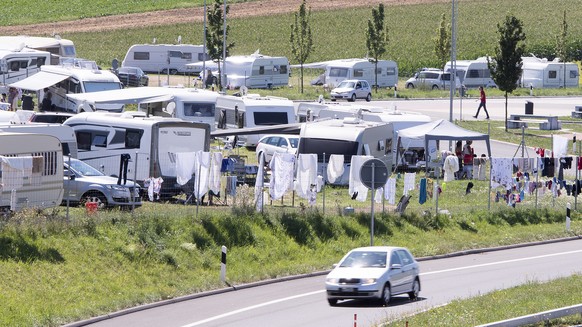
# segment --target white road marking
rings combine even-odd
[[[243,308],[205,319],[186,325],[180,327],[192,327],[197,326],[233,315],[252,310],[270,305],[292,300],[303,297],[319,294],[325,292],[325,290],[321,290],[312,292],[300,294],[293,296],[279,299]],[[476,265],[448,269],[436,271],[421,273],[420,276],[430,275],[449,272],[483,267],[523,261],[539,259],[548,257],[578,253],[582,252],[582,250],[576,250],[572,251],[550,254],[531,257],[508,260]]]

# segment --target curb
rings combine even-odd
[[[282,282],[300,279],[325,275],[331,271],[329,270],[310,273],[287,276],[238,285],[234,285],[224,288],[202,292],[160,301],[148,304],[141,305],[100,316],[64,325],[62,327],[79,327],[137,312],[167,305],[214,295],[261,286]],[[498,251],[540,245],[558,243],[582,239],[582,235],[578,235],[569,237],[542,241],[524,243],[495,247],[476,249],[454,252],[453,253],[416,258],[417,261],[427,261],[446,258],[457,257],[467,255]]]

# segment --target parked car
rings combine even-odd
[[[440,70],[427,69],[419,72],[405,82],[406,89],[423,88],[435,90],[442,90],[449,89],[451,84],[451,73],[446,73]],[[456,89],[460,87],[459,79],[455,79]]]
[[[126,67],[121,67],[115,72],[122,84],[127,87],[128,86],[136,87],[143,86],[148,86],[149,82],[149,77],[141,68],[137,67],[132,67],[124,66]]]
[[[331,101],[335,101],[339,99],[345,99],[349,101],[353,102],[357,99],[364,99],[369,102],[371,99],[371,88],[369,84],[366,80],[344,80],[337,85],[337,87],[332,90],[330,94],[331,98]]]
[[[381,304],[386,305],[390,302],[391,297],[401,294],[408,294],[411,300],[417,300],[420,290],[419,265],[412,255],[405,247],[371,246],[354,249],[347,253],[326,277],[326,287],[328,303],[332,306],[336,305],[338,300],[353,299],[379,300]]]
[[[64,161],[64,189],[63,204],[68,200],[72,205],[79,204],[83,205],[87,202],[97,202],[97,207],[102,208],[118,206],[127,207],[134,205],[141,206],[140,191],[139,185],[131,181],[127,181],[124,185],[118,185],[118,178],[107,176],[98,170],[80,160],[65,156]]]
[[[55,123],[62,124],[65,120],[74,115],[74,114],[70,113],[60,112],[33,112],[33,113],[29,119],[30,122],[41,123]]]
[[[283,134],[279,135],[267,135],[262,137],[258,142],[255,151],[257,156],[257,160],[261,159],[259,154],[264,153],[265,159],[265,163],[269,163],[275,152],[290,153],[295,154],[299,143],[299,136],[295,135],[286,135]]]

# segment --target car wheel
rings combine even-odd
[[[433,85],[432,88],[432,90],[438,90],[439,89],[438,85]]]
[[[356,94],[355,93],[353,94],[352,95],[350,99],[351,102],[355,102],[356,100]]]
[[[91,191],[85,194],[84,194],[82,198],[81,203],[84,207],[87,202],[97,202],[97,206],[99,209],[103,209],[107,207],[107,200],[105,196],[102,193],[94,191]]]
[[[177,69],[170,69],[170,74],[175,75],[179,72],[178,71]]]
[[[338,301],[337,299],[329,299],[327,300],[330,306],[336,306]]]
[[[332,98],[331,101],[334,102],[337,100],[334,98]]]
[[[418,278],[417,277],[414,281],[411,292],[408,293],[409,297],[411,301],[416,301],[418,298],[420,290],[420,283]]]
[[[391,289],[389,284],[387,282],[384,286],[384,288],[382,293],[381,304],[385,306],[388,306],[391,298]]]
[[[369,92],[366,98],[366,101],[369,102],[371,101],[372,97],[370,93]]]
[[[412,83],[408,83],[407,85],[406,83],[406,88],[409,89],[414,89],[414,85]]]

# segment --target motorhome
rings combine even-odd
[[[377,64],[377,77],[375,73],[375,63],[365,58],[353,58],[351,59],[341,59],[305,64],[303,66],[304,68],[325,69],[324,73],[312,82],[313,85],[324,84],[331,88],[335,87],[342,81],[346,79],[363,79],[373,86],[393,88],[398,82],[398,67],[396,62],[389,60],[379,60]],[[292,65],[291,68],[297,68],[301,65]]]
[[[433,121],[430,117],[426,115],[417,113],[400,111],[395,107],[389,109],[370,106],[358,105],[354,104],[348,105],[332,103],[322,103],[304,102],[297,105],[298,117],[300,121],[304,121],[327,118],[335,119],[356,118],[360,119],[364,121],[390,123],[393,128],[393,139],[396,140],[398,131],[402,129],[424,124]],[[415,165],[424,158],[424,143],[420,141],[412,141],[407,144],[407,151],[406,156],[400,156],[402,160],[397,164],[409,166]],[[397,148],[396,142],[392,142],[392,149],[393,163],[396,160]],[[309,114],[309,119],[305,118]]]
[[[50,54],[50,64],[57,65],[59,62],[59,58],[64,57],[76,57],[76,49],[72,40],[64,39],[57,35],[54,37],[20,36],[0,36],[0,48],[9,47],[19,47],[23,45],[27,48],[49,52]],[[48,60],[46,64],[49,64]]]
[[[28,208],[44,209],[59,206],[62,200],[64,192],[63,187],[63,157],[61,143],[56,137],[42,134],[14,133],[0,132],[0,162],[2,186],[0,201],[0,209],[16,211]]]
[[[176,153],[183,152],[210,151],[210,127],[206,124],[190,122],[175,118],[156,117],[152,116],[148,117],[142,112],[125,112],[121,113],[99,112],[84,112],[69,118],[64,124],[72,127],[75,132],[78,148],[78,158],[106,174],[118,176],[125,175],[130,179],[136,179],[142,186],[153,178],[159,178],[163,180],[160,190],[161,197],[169,197],[180,193],[181,189],[176,181]]]
[[[27,123],[18,124],[0,123],[0,132],[13,133],[41,134],[55,136],[61,143],[63,155],[69,155],[74,158],[76,158],[78,154],[76,137],[72,127],[60,124],[36,123],[25,122]]]
[[[169,74],[188,73],[198,74],[201,72],[186,68],[188,63],[210,60],[209,56],[205,53],[203,45],[181,44],[135,44],[129,48],[122,63],[122,67],[140,67],[144,72]]]
[[[497,87],[491,76],[490,71],[488,66],[487,57],[480,57],[475,60],[456,60],[456,75],[460,79],[460,83],[467,88],[478,88],[479,86],[488,87]],[[450,61],[445,64],[444,71],[450,73],[452,69]]]
[[[522,69],[523,71],[519,82],[522,87],[545,88],[578,87],[579,85],[579,69],[576,63],[561,62],[559,59],[555,59],[549,62],[546,58],[539,58],[531,56],[533,57],[522,57]]]
[[[330,119],[301,124],[300,139],[297,154],[317,154],[318,160],[318,172],[327,179],[327,164],[330,155],[335,154],[344,155],[344,174],[333,184],[344,185],[348,184],[351,159],[352,155],[369,155],[382,160],[391,172],[393,160],[391,153],[394,133],[392,123],[369,122],[353,117],[347,117],[343,119]]]
[[[261,96],[257,94],[250,94],[241,96],[223,95],[217,97],[216,104],[216,117],[217,129],[236,129],[296,123],[296,118],[295,109],[292,101],[288,99],[284,98],[268,96]],[[245,146],[251,148],[256,146],[258,141],[264,134],[255,134],[253,135],[240,136],[239,141]]]
[[[57,111],[78,112],[101,110],[110,111],[121,112],[124,105],[114,104],[101,104],[94,107],[88,106],[71,98],[67,97],[68,94],[87,93],[108,90],[122,89],[122,85],[118,77],[110,71],[104,70],[100,70],[94,61],[72,58],[61,58],[61,65],[48,65],[42,66],[40,72],[32,76],[10,85],[19,88],[38,92],[42,94],[42,91],[47,87],[52,94],[52,103]]]
[[[50,53],[26,48],[6,49],[0,48],[0,89],[2,89],[2,93],[7,93],[7,85],[17,82],[31,76],[40,71],[41,67],[42,66],[50,62]]]
[[[227,88],[239,88],[243,86],[250,88],[269,88],[289,85],[289,60],[285,57],[274,57],[265,55],[255,52],[254,54],[243,56],[233,56],[227,57],[224,68],[220,69],[225,71]],[[207,61],[203,63],[201,62],[186,65],[194,71],[199,72],[204,68],[211,71],[215,77],[218,75],[218,63],[211,61]]]

